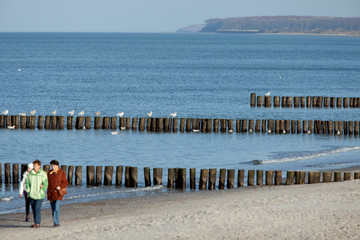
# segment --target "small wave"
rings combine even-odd
[[[10,197],[2,197],[0,200],[1,201],[6,201],[7,202],[12,200],[15,198],[12,196]]]
[[[276,159],[258,160],[254,160],[250,162],[255,165],[264,164],[280,163],[285,162],[299,161],[328,156],[330,155],[342,153],[352,151],[358,151],[360,150],[360,146],[356,146],[354,147],[344,147],[335,149],[318,151],[308,152],[304,153],[300,156],[283,158]]]

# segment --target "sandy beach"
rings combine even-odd
[[[130,239],[266,239],[359,239],[360,229],[360,179],[345,182],[283,186],[261,187],[247,187],[238,189],[222,191],[182,193],[118,199],[69,205],[62,205],[61,228],[52,228],[51,209],[43,209],[42,226],[38,229],[30,229],[31,223],[23,222],[24,214],[0,215],[0,227],[1,239],[20,239],[31,234],[33,239]]]

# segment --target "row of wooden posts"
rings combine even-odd
[[[315,171],[306,173],[305,171],[287,171],[285,183],[283,182],[282,171],[275,171],[269,170],[265,172],[265,185],[282,185],[305,184],[307,178],[307,183],[333,182],[346,181],[352,179],[352,172],[332,172],[328,171],[322,172]],[[87,186],[113,185],[114,166],[106,166],[103,173],[103,166],[86,166],[86,180]],[[168,168],[167,188],[186,189],[187,172],[187,168]],[[213,190],[216,188],[217,176],[217,169],[201,169],[199,178],[198,189],[203,190]],[[219,178],[218,189],[223,189],[225,188],[230,189],[235,187],[235,169],[219,169]],[[151,181],[150,167],[144,167],[144,179],[145,187],[163,185],[163,168],[153,168],[153,185]],[[67,179],[70,185],[82,185],[82,166],[75,166],[75,175],[74,172],[74,166],[61,165],[61,169],[67,174]],[[12,179],[11,176],[11,164],[4,163],[5,184],[19,184],[19,164],[12,164]],[[138,168],[125,166],[125,187],[137,188],[138,184]],[[248,170],[247,179],[247,186],[264,185],[264,170]],[[121,186],[123,177],[123,166],[117,166],[115,173],[115,185]],[[189,168],[190,189],[196,189],[196,168]],[[237,177],[237,187],[243,187],[245,184],[245,170],[239,169]],[[27,168],[27,164],[21,164],[21,176]],[[354,172],[353,179],[360,179],[360,172]],[[49,165],[44,165],[43,170],[47,172],[51,169]],[[0,183],[2,183],[1,170],[1,163],[0,166]],[[75,176],[75,180],[73,182],[73,176]]]
[[[294,96],[296,97],[288,96],[273,96],[275,97],[267,96],[256,96],[256,93],[251,93],[250,98],[250,107],[270,107],[275,106],[273,107],[293,108],[291,107],[297,108],[301,107],[302,108],[336,108],[360,108],[360,97],[333,97],[311,96]]]
[[[193,131],[209,133],[214,132],[234,132],[234,119],[213,119],[177,118],[141,118],[119,117],[119,126],[117,126],[117,117],[95,117],[93,125],[94,129],[121,129],[156,132],[189,132]],[[295,133],[299,134],[304,133],[327,134],[359,135],[359,121],[333,121],[311,120],[284,120],[264,119],[260,120],[246,119],[235,119],[235,129],[236,133],[255,132],[282,133]],[[20,116],[20,126],[17,116],[8,116],[0,115],[0,129],[12,125],[16,128],[26,129],[24,128],[35,129],[35,124],[36,116]],[[43,121],[43,116],[38,116],[38,129],[64,129],[64,116],[45,116],[45,125]],[[76,117],[75,126],[76,129],[91,129],[92,125],[92,119],[90,116],[84,117]],[[67,116],[67,129],[73,129],[73,116]],[[180,119],[180,128],[178,128],[178,123]]]

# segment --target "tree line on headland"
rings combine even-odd
[[[261,16],[257,17],[247,17],[225,18],[215,18],[206,20],[205,23],[197,32],[210,32],[212,33],[217,32],[224,33],[222,32],[235,33],[290,33],[297,34],[295,33],[304,34],[337,34],[360,35],[360,17],[323,17],[301,16]],[[177,32],[182,32],[186,31],[186,28],[182,28]]]

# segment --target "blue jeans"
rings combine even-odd
[[[50,203],[52,211],[52,215],[54,223],[54,225],[59,225],[60,223],[60,200],[55,200],[57,201],[50,201]]]
[[[34,219],[34,223],[36,224],[40,224],[41,222],[41,208],[43,200],[44,199],[34,199],[30,198],[30,203],[33,213]]]

